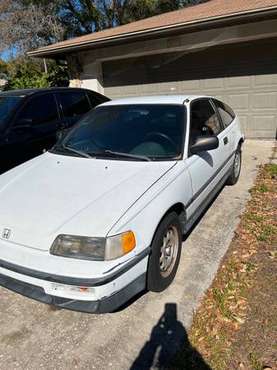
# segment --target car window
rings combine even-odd
[[[213,100],[217,108],[223,123],[226,128],[233,120],[235,116],[235,115],[231,108],[227,105],[217,100]]]
[[[92,108],[98,105],[107,101],[108,99],[107,100],[104,96],[102,100],[101,97],[102,96],[98,96],[93,93],[89,91],[87,92],[91,105]]]
[[[140,104],[136,105],[121,105],[101,106],[90,111],[69,134],[65,139],[64,145],[71,148],[85,152],[88,154],[95,153],[100,155],[107,154],[105,151],[111,151],[134,155],[146,156],[154,160],[162,158],[178,158],[182,155],[186,113],[184,105],[148,104]]]
[[[16,125],[26,124],[28,122],[31,124],[35,125],[53,121],[58,120],[58,115],[56,103],[53,94],[46,94],[32,97],[22,109],[19,114],[16,120]]]
[[[22,97],[14,96],[0,96],[0,131],[1,131],[6,128],[6,122],[5,122],[8,117],[16,108],[19,104],[20,102],[23,98]]]
[[[191,113],[190,136],[190,142],[194,142],[195,138],[199,136],[214,135],[218,135],[222,130],[221,124],[218,116],[216,112],[208,99],[200,99],[191,103]]]
[[[70,118],[82,115],[89,111],[91,109],[90,106],[87,96],[84,92],[78,91],[74,92],[70,92],[60,93],[59,92],[60,102],[62,106],[63,113],[66,118]]]

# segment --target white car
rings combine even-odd
[[[0,176],[0,285],[28,297],[64,308],[88,312],[112,312],[139,292],[145,289],[157,292],[166,289],[174,278],[179,264],[183,233],[187,232],[224,183],[235,184],[239,178],[241,163],[241,147],[244,140],[237,117],[230,107],[216,99],[209,97],[181,96],[157,96],[122,99],[102,104],[86,116],[50,151]]]

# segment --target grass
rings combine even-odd
[[[277,175],[277,165],[275,164],[268,164],[267,166],[267,170],[271,177],[276,177]]]
[[[255,189],[255,190],[259,192],[264,193],[269,191],[268,187],[264,184],[262,184]]]
[[[253,370],[263,370],[264,367],[262,363],[259,359],[259,356],[254,352],[253,352],[248,355],[248,356],[250,364]]]
[[[264,225],[262,228],[260,235],[258,236],[258,240],[261,241],[267,242],[274,238],[276,235],[276,227],[273,225]]]

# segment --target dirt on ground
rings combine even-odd
[[[277,164],[269,164],[261,167],[255,185],[251,190],[251,197],[229,249],[221,264],[219,271],[212,285],[208,291],[195,315],[189,336],[193,351],[182,350],[173,363],[171,368],[223,370],[227,369],[250,370],[277,369],[277,291],[276,287],[277,261]]]

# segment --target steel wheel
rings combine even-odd
[[[170,285],[174,278],[179,264],[181,251],[182,239],[182,229],[179,217],[175,212],[167,214],[161,222],[155,233],[151,246],[151,252],[149,260],[147,275],[147,288],[152,291],[159,292],[165,290]]]
[[[170,226],[167,230],[163,238],[163,241],[160,252],[160,268],[161,274],[164,278],[165,277],[169,276],[174,267],[176,260],[178,248],[179,241],[178,234],[176,227],[172,226]]]
[[[234,175],[236,179],[238,177],[240,173],[241,163],[241,153],[242,152],[238,151],[235,153],[234,166]]]

